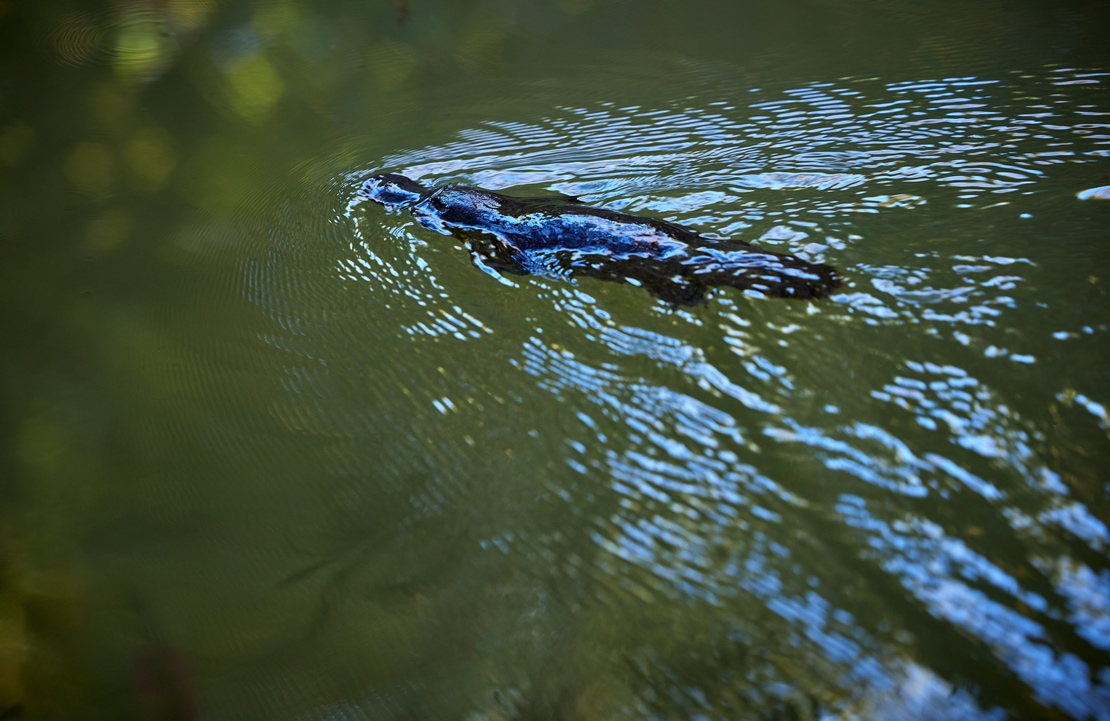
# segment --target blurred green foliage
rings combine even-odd
[[[71,718],[142,717],[128,694],[128,653],[142,641],[121,602],[123,580],[159,587],[158,581],[90,562],[128,507],[142,509],[144,523],[170,534],[196,527],[199,502],[190,490],[166,491],[147,450],[164,434],[178,433],[175,469],[196,480],[265,471],[265,462],[235,459],[234,441],[212,399],[231,396],[272,423],[312,427],[312,419],[283,420],[269,395],[276,383],[236,329],[249,310],[239,301],[239,261],[259,251],[247,242],[270,226],[274,197],[297,196],[306,179],[322,184],[403,148],[454,137],[462,117],[525,114],[521,103],[570,104],[564,94],[520,93],[587,64],[622,63],[631,78],[643,59],[664,54],[678,62],[726,63],[735,76],[752,85],[912,67],[915,74],[975,71],[1035,42],[1065,39],[1072,57],[1098,51],[1106,37],[1052,3],[985,2],[962,14],[905,3],[868,2],[865,12],[843,3],[639,3],[624,0],[64,0],[21,3],[0,1],[0,513],[0,714],[20,705],[34,717],[85,709]],[[402,604],[380,599],[370,620],[361,607],[340,606],[330,640],[381,678],[404,677],[446,637],[455,653],[435,672],[491,674],[495,663],[473,664],[491,645],[482,635],[496,617],[521,611],[506,586],[409,591]],[[611,626],[612,613],[590,610],[581,636],[621,652],[629,679],[592,677],[599,651],[571,642],[535,664],[510,705],[521,718],[528,703],[564,718],[597,718],[629,703],[629,684],[650,671],[645,648],[620,648],[628,628]],[[304,630],[295,624],[316,609],[315,586],[260,609],[250,598],[218,618],[195,622],[186,642],[217,657],[259,658]],[[683,658],[704,613],[671,609],[693,620],[686,626],[652,628],[631,617],[657,646]],[[601,88],[582,83],[576,102],[620,101],[627,85],[613,81]],[[186,607],[203,592],[163,584],[160,602]],[[289,698],[273,717],[296,718],[309,701]],[[830,670],[800,667],[795,675],[817,686]],[[260,498],[233,497],[236,521]],[[338,672],[319,683],[333,691],[353,682]],[[202,374],[217,363],[227,373],[218,384]],[[775,627],[746,629],[754,646]],[[242,679],[227,676],[223,692],[232,696]],[[752,659],[752,669],[792,661]],[[242,631],[229,642],[226,627]]]

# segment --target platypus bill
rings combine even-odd
[[[371,177],[362,186],[361,194],[395,212],[407,208],[422,226],[459,239],[467,245],[476,266],[489,272],[560,277],[585,276],[640,285],[658,298],[675,305],[695,305],[703,300],[709,287],[727,286],[772,297],[795,298],[820,298],[834,293],[841,283],[837,271],[829,266],[762,249],[742,241],[708,239],[689,229],[661,220],[592,207],[572,197],[556,195],[534,198],[516,198],[476,188],[454,185],[431,188],[400,174],[384,174]]]

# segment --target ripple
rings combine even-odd
[[[492,122],[460,132],[458,142],[386,158],[381,164],[419,178],[462,180],[494,189],[542,184],[598,202],[612,202],[638,189],[665,195],[668,187],[710,189],[728,187],[740,192],[799,189],[834,190],[865,186],[876,196],[878,188],[923,183],[954,192],[961,201],[1030,190],[1046,177],[1043,167],[1066,162],[1088,162],[1083,153],[1104,142],[1091,134],[1080,107],[1070,98],[1056,98],[1047,103],[1026,99],[1027,80],[964,78],[910,82],[857,81],[845,86],[825,82],[783,92],[781,98],[752,101],[745,110],[726,113],[712,107],[648,109],[637,107],[566,108],[564,114],[541,123]]]
[[[397,170],[431,182],[458,181],[494,189],[543,187],[617,210],[654,214],[695,227],[711,237],[759,238],[757,242],[819,262],[844,266],[840,258],[856,256],[870,238],[844,229],[859,224],[852,216],[956,209],[987,210],[1012,205],[990,196],[1031,196],[1051,178],[1048,165],[1096,162],[1086,149],[1106,142],[1090,133],[1086,106],[1061,97],[1048,104],[1029,98],[1029,80],[965,77],[911,82],[856,81],[848,85],[821,83],[782,92],[780,98],[751,100],[744,111],[726,100],[696,108],[648,108],[601,103],[595,108],[568,108],[544,122],[492,121],[461,131],[456,142],[388,157],[373,169]],[[857,279],[836,301],[877,322],[926,322],[932,325],[996,325],[999,314],[1015,304],[1008,292],[1020,287],[1025,276],[1015,273],[954,284],[936,284],[946,273],[929,263],[882,267],[858,262],[849,270]],[[1007,350],[1011,358],[1027,362],[1034,354]],[[962,331],[951,329],[956,338],[970,338]]]
[[[1083,310],[1043,292],[1056,259],[1027,212],[1075,201],[1071,172],[1096,177],[1104,144],[1089,92],[1101,90],[1102,76],[1051,70],[1034,77],[839,80],[774,91],[730,92],[653,107],[607,103],[551,109],[546,117],[475,122],[444,143],[401,152],[311,183],[310,200],[277,214],[269,251],[247,265],[250,298],[275,324],[264,343],[288,357],[280,416],[295,432],[326,437],[342,448],[326,461],[351,495],[373,499],[403,493],[400,469],[419,460],[430,477],[397,508],[401,517],[440,524],[473,512],[485,519],[478,547],[552,579],[571,597],[568,606],[681,618],[690,628],[653,635],[628,655],[649,688],[673,691],[675,708],[751,709],[786,703],[793,684],[819,689],[835,712],[900,718],[929,713],[982,719],[1055,710],[1080,719],[1106,707],[1104,553],[1110,542],[1102,506],[1042,418],[1051,403],[1070,405],[1104,439],[1105,398],[1041,382],[1035,374],[1056,363],[1046,338],[1093,343],[1104,330]],[[725,290],[703,307],[677,311],[648,301],[635,287],[519,276],[500,284],[473,268],[463,248],[359,198],[361,180],[384,169],[435,183],[462,182],[523,195],[559,191],[605,207],[665,217],[719,237],[735,237],[842,267],[850,285],[828,302],[807,305],[757,303]],[[957,692],[936,674],[954,658],[977,658],[976,684],[1019,689],[1000,712],[976,694]],[[360,464],[383,467],[391,492],[376,493],[357,479]],[[718,663],[685,639],[708,637],[734,655]],[[774,648],[767,662],[747,665],[741,654]],[[509,497],[523,500],[504,517],[490,511]],[[388,437],[381,461],[362,447]],[[503,473],[492,457],[527,459]]]
[[[98,59],[105,60],[110,56],[107,47],[111,30],[100,17],[84,14],[73,14],[63,19],[50,34],[50,41],[59,58],[66,64],[79,65]]]
[[[167,67],[171,56],[181,39],[192,33],[214,6],[213,0],[189,0],[168,5],[138,2],[125,4],[99,13],[74,12],[62,17],[48,35],[47,41],[60,61],[68,65],[112,65],[121,73],[149,79]]]
[[[1082,660],[1072,653],[1054,650],[1048,640],[1046,628],[973,586],[980,578],[996,588],[1021,593],[1015,580],[967,550],[961,542],[947,538],[941,529],[930,524],[900,523],[893,527],[870,518],[861,504],[847,500],[840,506],[849,523],[867,529],[878,555],[887,559],[883,563],[886,570],[901,576],[904,586],[927,606],[931,613],[976,636],[998,656],[1026,683],[1032,687],[1038,700],[1048,706],[1057,708],[1075,718],[1088,718],[1102,712],[1110,687]],[[1022,601],[1035,609],[1045,607],[1044,599],[1026,594]],[[932,569],[927,575],[918,571],[924,567]]]

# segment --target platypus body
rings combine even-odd
[[[487,272],[561,277],[586,276],[638,284],[663,301],[676,305],[693,305],[703,300],[709,287],[726,286],[774,297],[817,298],[832,294],[841,284],[836,269],[789,255],[771,252],[741,241],[708,239],[673,223],[589,206],[574,198],[558,195],[534,198],[516,198],[476,188],[454,185],[432,188],[399,174],[371,176],[362,186],[362,194],[392,211],[408,209],[422,226],[459,239],[468,246],[474,264]]]

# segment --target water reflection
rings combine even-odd
[[[83,16],[51,5],[52,32],[36,35],[71,86],[35,117],[0,113],[0,163],[16,172],[3,202],[5,326],[19,342],[0,346],[14,483],[4,488],[0,513],[0,716],[25,698],[27,715],[51,715],[30,702],[80,678],[68,706],[115,718],[142,716],[128,669],[133,654],[164,672],[180,656],[194,672],[201,715],[243,718],[881,718],[1106,718],[1110,603],[1105,356],[1103,192],[1109,147],[1104,67],[999,70],[997,36],[950,25],[913,48],[891,38],[889,56],[931,58],[881,77],[835,77],[820,52],[779,41],[749,4],[735,10],[746,44],[713,14],[727,47],[776,47],[722,64],[633,54],[619,36],[641,21],[604,2],[482,4],[126,1]],[[356,200],[362,179],[384,169],[527,195],[554,190],[839,266],[853,284],[829,303],[758,303],[725,289],[703,307],[674,310],[622,285],[521,277],[498,285],[447,240]],[[815,42],[860,47],[872,69],[888,41],[781,12],[791,35],[807,21]],[[571,67],[553,39],[518,63],[518,27],[531,40],[574,37],[583,65]],[[162,628],[144,636],[126,602],[134,586]],[[687,23],[657,23],[666,47],[682,53]],[[884,9],[917,20],[942,6]],[[92,120],[55,132],[76,106]],[[0,65],[3,95],[21,65]],[[1005,26],[987,9],[978,28]],[[612,11],[593,26],[572,19]]]
[[[741,237],[846,268],[852,286],[827,304],[771,306],[719,293],[710,308],[691,313],[640,303],[627,290],[528,278],[499,286],[467,268],[465,254],[407,222],[355,203],[346,210],[354,242],[337,259],[341,278],[375,288],[396,329],[409,334],[512,347],[507,362],[555,400],[565,437],[551,439],[568,473],[544,473],[538,486],[557,516],[580,519],[554,534],[509,525],[483,540],[483,547],[553,566],[564,602],[608,619],[639,618],[638,646],[605,670],[645,713],[779,711],[798,718],[827,713],[863,713],[880,718],[950,717],[989,718],[1051,706],[1074,718],[1101,717],[1110,705],[1105,650],[1106,581],[1101,559],[1108,532],[1073,474],[1062,472],[1043,428],[1010,400],[1028,368],[1053,360],[1044,330],[1031,334],[1018,318],[1051,300],[1036,294],[1047,259],[1021,225],[1059,194],[1054,166],[1101,162],[1107,141],[1088,122],[1098,106],[1054,87],[1098,84],[1097,74],[1055,69],[1047,77],[965,78],[895,83],[853,79],[688,106],[568,108],[543,122],[492,121],[461,133],[455,142],[392,156],[343,180],[350,199],[365,176],[379,170],[532,194],[538,186],[630,212],[652,213],[725,237]],[[977,696],[954,689],[934,668],[958,676],[972,667],[951,654],[976,658]],[[680,617],[679,631],[655,632],[644,614]],[[1001,224],[1015,235],[983,240],[985,224]],[[431,402],[442,415],[457,412],[457,402],[447,396]],[[1049,403],[1061,390],[1040,386],[1037,403]],[[506,318],[508,303],[525,324]]]
[[[659,190],[664,179],[684,189],[735,190],[868,187],[871,194],[885,187],[909,190],[917,183],[928,183],[934,199],[980,200],[980,204],[958,203],[957,207],[981,207],[1001,201],[984,195],[1029,194],[1046,173],[1044,166],[1089,162],[1105,155],[1104,124],[1088,120],[1107,114],[1071,94],[1046,92],[1037,79],[1016,74],[1006,80],[967,78],[885,84],[873,79],[849,80],[846,84],[816,83],[801,89],[783,91],[779,99],[761,99],[757,89],[748,102],[710,102],[699,108],[602,107],[597,109],[567,108],[567,115],[542,124],[490,121],[484,127],[460,133],[460,141],[409,155],[387,158],[382,165],[419,177],[457,177],[491,189],[543,183],[561,191],[602,201],[620,195],[619,208],[640,207],[634,189]],[[852,204],[828,206],[817,201],[803,213],[836,216],[856,206]],[[1081,77],[1096,84],[1090,73],[1064,69],[1053,72],[1053,78]],[[590,138],[590,147],[604,149],[604,154],[586,152],[579,139]],[[736,208],[733,212],[744,218],[756,208]],[[936,196],[936,189],[952,190],[954,194]]]
[[[49,35],[50,44],[61,62],[74,65],[109,63],[121,76],[149,83],[167,69],[190,36],[204,25],[213,8],[212,0],[172,0],[168,2],[153,2],[146,0],[131,0],[99,13],[72,11],[58,19]]]

